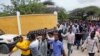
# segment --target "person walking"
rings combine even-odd
[[[83,33],[82,39],[82,43],[80,44],[83,44],[89,35],[87,28],[86,30],[83,30],[82,35]]]
[[[83,52],[86,48],[88,51],[88,55],[91,56],[95,56],[96,50],[95,48],[97,48],[99,52],[98,44],[98,40],[96,36],[95,38],[95,31],[94,31],[92,32],[91,33],[89,37],[88,35],[88,37],[82,46],[82,50]]]
[[[73,43],[74,45],[75,35],[72,31],[72,27],[71,26],[66,34],[62,34],[63,37],[68,37],[66,39],[68,40],[67,44],[68,52],[68,56],[70,56],[70,54],[71,54],[73,50],[72,49]]]
[[[94,35],[98,38],[99,42],[99,52],[100,50],[100,27],[99,27],[96,32],[96,35]]]

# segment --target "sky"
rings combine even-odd
[[[87,7],[87,6],[97,6],[100,7],[100,0],[52,0],[55,3],[55,5],[62,7],[66,9],[66,11],[70,11],[76,9],[76,8],[83,8],[83,7]],[[11,5],[11,3],[10,0],[0,0],[0,5],[2,4],[5,4],[5,5]],[[42,0],[42,1],[45,1],[45,0]],[[0,6],[1,7],[1,6]],[[0,9],[1,9],[1,8]]]

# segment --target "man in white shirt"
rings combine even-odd
[[[31,33],[30,36],[29,40],[31,41],[30,46],[29,44],[30,51],[31,49],[32,56],[40,56],[39,49],[38,51],[39,46],[39,42],[36,38],[35,34],[33,33]]]
[[[75,38],[75,34],[72,32],[72,28],[71,26],[66,34],[60,34],[64,37],[67,37],[67,41],[68,39],[67,44],[68,52],[68,56],[70,56],[70,55],[72,52],[72,47],[74,43]]]
[[[72,30],[75,34],[79,32],[79,25],[75,24],[76,25],[72,25]]]
[[[59,31],[63,29],[64,25],[60,24],[57,25],[57,30]]]
[[[98,28],[95,35],[98,39],[99,41],[99,52],[100,50],[100,28]]]
[[[98,45],[98,40],[96,36],[95,38],[95,32],[91,32],[90,36],[87,38],[82,46],[83,50],[84,50],[86,47],[89,55],[90,56],[95,56],[96,51],[96,47],[99,52],[98,48],[99,50]]]

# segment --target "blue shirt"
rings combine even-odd
[[[63,49],[63,43],[60,41],[59,40],[55,41],[50,41],[50,40],[47,42],[53,45],[53,56],[61,56],[61,52]]]

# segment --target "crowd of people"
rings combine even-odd
[[[77,50],[82,50],[82,52],[86,49],[87,49],[89,56],[95,56],[96,51],[99,52],[100,50],[100,22],[84,21],[66,21],[68,22],[64,22],[57,24],[57,26],[52,29],[48,29],[46,28],[41,30],[33,31],[29,32],[27,35],[27,39],[25,39],[21,36],[17,36],[19,37],[19,41],[13,49],[11,53],[9,53],[9,56],[18,49],[20,49],[22,51],[21,56],[71,56],[71,54],[73,51],[72,45],[73,46],[77,46]],[[64,48],[63,45],[63,40],[64,40],[68,41],[66,42],[67,46],[66,46],[68,49],[68,53],[66,53]],[[97,47],[97,51],[96,49]]]

